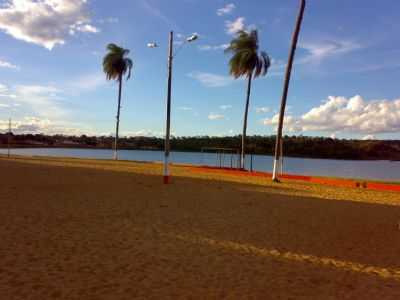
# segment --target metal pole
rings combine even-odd
[[[164,184],[168,184],[170,180],[169,166],[170,144],[170,126],[171,104],[171,99],[172,77],[173,54],[173,31],[171,31],[169,37],[169,42],[168,65],[168,75],[167,92],[166,115],[166,125],[165,146],[164,169],[164,177],[163,175]]]
[[[8,158],[10,158],[10,149],[11,133],[11,118],[9,119],[9,123],[8,138]]]
[[[280,140],[282,137],[282,132],[284,119],[284,115],[288,93],[290,78],[297,45],[299,35],[303,18],[306,4],[306,0],[300,0],[300,7],[297,18],[294,32],[293,32],[291,48],[290,50],[288,64],[287,63],[285,78],[281,103],[278,128],[277,132],[275,148],[275,155],[273,165],[273,172],[272,181],[279,181],[277,176],[278,170],[279,159],[280,151]]]
[[[113,155],[114,160],[118,160],[118,146],[119,132],[120,114],[121,105],[122,87],[122,74],[119,74],[119,80],[118,78],[119,84],[118,103],[116,119],[116,131],[114,145],[114,157]]]
[[[281,139],[280,150],[280,174],[282,177],[283,173],[283,138]]]

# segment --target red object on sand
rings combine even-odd
[[[169,177],[171,176],[163,176],[163,183],[165,184],[169,184],[170,182]]]
[[[392,191],[400,192],[400,185],[375,182],[361,181],[350,179],[338,179],[323,177],[317,177],[301,175],[287,174],[281,174],[280,179],[296,180],[309,182],[332,186],[348,187],[355,188],[361,188],[377,190]],[[237,169],[223,168],[219,168],[204,166],[199,167],[191,167],[191,170],[195,172],[201,172],[227,174],[235,176],[248,176],[259,177],[272,178],[272,174],[265,172],[250,172]]]

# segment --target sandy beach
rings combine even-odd
[[[171,185],[162,185],[161,168],[159,164],[47,158],[0,158],[0,299],[261,299],[400,299],[400,193],[323,186],[309,183],[295,182],[272,183],[264,178],[242,178],[219,174],[193,173],[185,166],[175,166],[172,170],[175,176]]]

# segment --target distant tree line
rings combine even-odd
[[[400,140],[354,140],[336,139],[321,137],[293,136],[285,136],[283,144],[283,152],[285,156],[298,157],[367,160],[400,160]],[[46,147],[69,148],[92,148],[111,149],[113,146],[114,138],[110,136],[87,136],[85,135],[77,136],[31,134],[22,134],[20,135],[12,135],[11,142],[12,147]],[[241,135],[236,136],[218,137],[203,136],[187,137],[175,137],[171,139],[171,147],[173,151],[180,151],[197,152],[207,147],[214,148],[220,147],[240,150],[241,144]],[[121,137],[119,141],[119,149],[145,150],[163,150],[164,142],[162,138],[156,137]],[[256,154],[273,155],[275,144],[275,136],[256,136],[249,136],[246,148],[246,152]],[[0,147],[7,147],[8,139],[8,134],[0,134]]]

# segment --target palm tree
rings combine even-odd
[[[247,87],[247,93],[244,116],[241,149],[241,156],[240,165],[243,170],[245,166],[245,145],[247,126],[247,122],[249,105],[251,89],[252,79],[261,76],[265,76],[270,66],[270,60],[268,54],[262,50],[259,54],[259,42],[257,29],[247,32],[242,30],[238,32],[236,37],[231,42],[229,46],[225,51],[227,53],[233,53],[229,63],[230,67],[230,74],[236,79],[243,76],[247,77],[248,82]]]
[[[281,152],[282,142],[282,134],[284,119],[285,110],[291,74],[296,49],[299,35],[303,18],[305,8],[306,4],[306,0],[300,0],[300,7],[297,18],[294,32],[292,38],[292,42],[288,62],[286,69],[285,79],[284,84],[282,97],[279,117],[275,149],[275,154],[273,168],[272,181],[279,182],[277,174],[278,170],[278,166],[279,158]]]
[[[117,160],[118,158],[118,142],[119,130],[120,112],[121,104],[122,82],[123,77],[128,71],[127,80],[131,77],[131,70],[133,66],[133,63],[131,59],[127,57],[130,51],[121,47],[120,47],[115,44],[111,43],[106,46],[108,51],[103,60],[103,70],[106,75],[107,80],[114,80],[118,81],[119,85],[118,102],[118,106],[116,120],[116,131],[114,147],[114,159]]]

